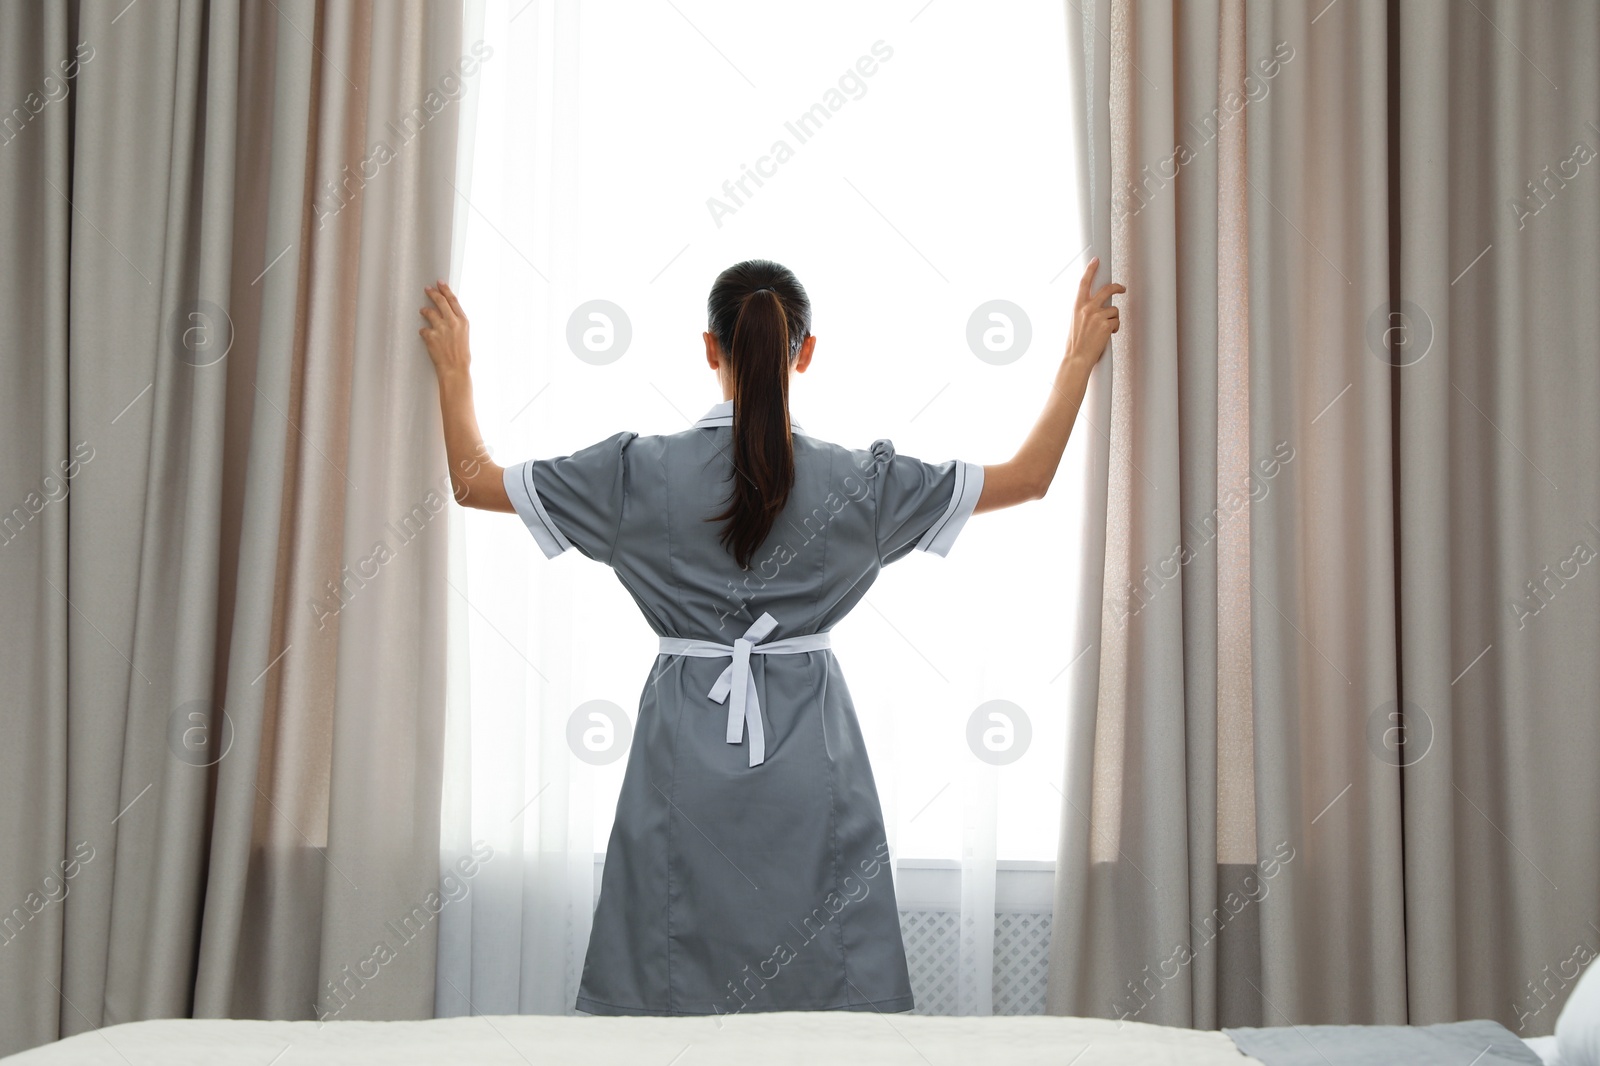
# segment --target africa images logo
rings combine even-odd
[[[880,39],[872,44],[869,55],[862,55],[839,76],[834,86],[829,87],[818,101],[793,119],[784,123],[784,130],[795,143],[781,136],[773,141],[767,153],[757,158],[754,167],[741,163],[741,175],[723,182],[720,196],[707,197],[706,205],[712,220],[720,230],[725,217],[736,213],[768,179],[776,177],[779,166],[795,157],[797,146],[807,143],[851,100],[860,100],[868,90],[866,79],[872,77],[894,54],[893,48]]]

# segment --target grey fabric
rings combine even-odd
[[[432,927],[423,920],[379,970],[360,971],[438,886],[437,841],[443,580],[443,523],[421,523],[402,547],[395,532],[428,494],[447,502],[431,372],[415,337],[411,294],[448,269],[454,122],[446,106],[401,144],[393,129],[460,57],[459,7],[437,4],[166,2],[0,4],[0,108],[0,188],[1,308],[8,324],[0,387],[0,675],[0,849],[0,1052],[127,1020],[196,1014],[307,1018],[333,1009],[321,997],[339,980],[355,999],[340,1017],[429,1016],[432,1006]],[[352,576],[382,538],[396,549],[378,575]],[[397,142],[381,170],[350,177],[380,139]]]
[[[749,766],[750,730],[735,744],[727,739],[728,708],[708,695],[731,659],[661,654],[645,683],[613,827],[576,1007],[593,1014],[718,1014],[773,1010],[859,1009],[903,1012],[913,1006],[880,806],[858,721],[840,665],[830,650],[750,656],[765,740],[765,761]],[[659,437],[622,432],[570,456],[529,461],[507,468],[505,480],[516,509],[547,556],[572,548],[612,567],[657,635],[730,644],[765,613],[778,621],[772,640],[828,631],[862,599],[884,565],[918,548],[946,554],[981,492],[982,468],[956,461],[932,464],[898,454],[887,439],[853,450],[795,433],[795,484],[788,503],[746,572],[740,570],[707,518],[722,510],[731,474],[731,427],[716,424],[726,401],[685,432]]]
[[[1105,393],[1089,392],[1091,464],[1085,563],[1096,598],[1072,648],[1093,646],[1073,678],[1048,1009],[1174,1025],[1437,1022],[1489,1017],[1525,1036],[1549,1031],[1573,978],[1565,963],[1600,943],[1599,658],[1600,584],[1590,563],[1600,546],[1600,423],[1592,416],[1600,396],[1600,185],[1594,182],[1600,10],[1592,4],[1217,0],[1174,7],[1115,0],[1068,2],[1087,234],[1128,292]],[[1253,865],[1252,888],[1223,872]]]
[[[1224,1029],[1243,1054],[1258,1059],[1267,1066],[1458,1066],[1466,1061],[1480,1066],[1542,1066],[1542,1060],[1530,1047],[1500,1024],[1488,1019],[1419,1026],[1308,1026]]]
[[[1573,0],[1537,8],[1502,0],[1478,12],[1441,2],[1401,5],[1399,84],[1398,264],[1390,285],[1409,305],[1418,356],[1430,336],[1433,349],[1396,375],[1398,627],[1402,695],[1433,748],[1401,777],[1405,837],[1407,993],[1414,1021],[1493,1016],[1523,1037],[1549,1033],[1578,976],[1574,962],[1600,954],[1600,658],[1600,417],[1600,55],[1600,5]],[[1449,174],[1448,192],[1430,175]]]

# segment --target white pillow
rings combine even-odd
[[[1539,1056],[1544,1066],[1562,1066],[1559,1056],[1557,1038],[1553,1036],[1523,1038],[1523,1042]]]
[[[1600,960],[1591,960],[1563,1007],[1557,1021],[1555,1034],[1562,1066],[1600,1066]]]

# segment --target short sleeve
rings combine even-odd
[[[871,445],[871,470],[863,471],[875,478],[877,507],[876,528],[880,561],[887,564],[915,549],[945,556],[976,506],[983,486],[983,466],[956,459],[935,465],[908,456],[896,455],[892,442],[882,438]]]
[[[553,558],[573,546],[593,560],[609,563],[621,522],[627,490],[627,446],[638,434],[624,431],[570,455],[556,458],[529,460],[504,469],[504,484],[511,503],[546,556]]]

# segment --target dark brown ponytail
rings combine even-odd
[[[803,340],[810,334],[810,301],[792,272],[771,261],[753,260],[732,266],[717,278],[708,301],[708,321],[733,375],[732,477],[727,507],[709,520],[725,522],[719,538],[743,570],[766,538],[787,501],[796,478],[788,409],[789,374]]]

